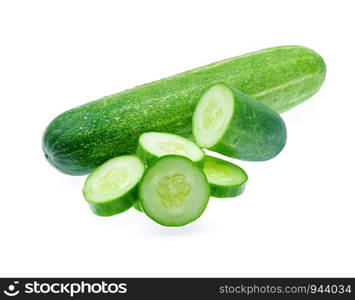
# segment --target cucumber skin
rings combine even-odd
[[[119,201],[114,200],[102,203],[96,203],[88,201],[90,207],[93,213],[99,216],[112,216],[126,211],[132,207],[137,200],[137,186],[132,190],[128,191],[124,196],[121,196]]]
[[[230,186],[225,186],[213,183],[209,181],[208,181],[210,185],[211,196],[218,198],[229,198],[236,197],[240,195],[244,192],[247,180],[248,180],[248,176],[246,172],[243,169],[236,165],[218,158],[210,156],[206,156],[206,160],[214,160],[220,164],[233,165],[233,167],[237,167],[239,169],[245,174],[246,178],[246,180],[242,183],[238,185]],[[206,175],[207,179],[209,178]]]
[[[121,155],[134,153],[141,133],[152,131],[173,133],[186,137],[191,137],[192,128],[191,124],[192,116],[196,103],[207,88],[218,83],[224,83],[249,95],[279,112],[286,111],[309,98],[318,91],[325,77],[326,68],[324,62],[320,56],[312,50],[299,46],[281,46],[267,49],[233,58],[228,59],[203,67],[115,94],[86,104],[65,112],[57,117],[48,125],[43,136],[42,146],[45,156],[51,165],[64,173],[72,175],[85,175],[110,158]]]
[[[200,170],[202,175],[205,179],[206,187],[208,190],[208,196],[204,203],[204,205],[200,213],[200,214],[189,220],[185,222],[178,225],[174,223],[166,223],[162,222],[154,216],[150,215],[144,208],[144,200],[142,196],[141,195],[141,190],[144,183],[144,179],[146,175],[150,168],[155,167],[153,166],[161,160],[163,160],[171,158],[178,158],[189,161],[192,164],[197,167],[195,163],[188,158],[184,156],[174,155],[167,155],[157,158],[152,164],[146,171],[143,175],[139,184],[138,189],[138,198],[143,212],[151,219],[157,223],[164,226],[169,227],[180,227],[191,223],[196,220],[202,215],[206,208],[208,204],[210,196],[211,189],[207,179],[207,177],[202,170]]]
[[[146,167],[150,166],[155,160],[159,158],[159,157],[152,153],[146,150],[140,142],[139,140],[138,142],[136,153],[136,155],[139,157]],[[204,157],[201,157],[203,158],[197,161],[193,161],[198,167],[202,169],[203,167],[204,161]],[[197,144],[196,147],[199,147]]]
[[[225,186],[223,186],[211,183],[210,184],[211,192],[211,196],[212,196],[216,198],[231,198],[236,197],[240,195],[244,192],[246,183],[243,183],[242,185],[234,186],[229,186],[227,190]]]
[[[286,144],[287,136],[286,126],[279,114],[262,103],[253,99],[239,91],[230,88],[235,96],[234,112],[231,120],[224,134],[214,146],[208,148],[208,149],[230,157],[248,161],[264,161],[272,158],[279,154]]]
[[[145,149],[144,148],[140,143],[141,142],[138,142],[137,147],[136,154],[141,160],[144,163],[145,167],[148,167],[159,157],[150,152]]]

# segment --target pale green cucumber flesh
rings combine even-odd
[[[235,197],[242,194],[245,188],[248,177],[246,173],[243,169],[236,165],[224,160],[215,157],[207,156],[206,155],[204,163],[204,172],[210,185],[211,191],[211,196],[219,198],[226,198]]]
[[[192,132],[191,121],[193,112],[196,104],[203,93],[209,87],[218,83],[224,83],[247,94],[277,111],[282,112],[291,108],[311,97],[320,88],[325,76],[325,64],[321,57],[312,50],[298,46],[282,46],[268,49],[228,59],[203,67],[128,90],[86,104],[63,113],[51,122],[44,133],[42,145],[45,156],[50,163],[62,172],[73,175],[79,175],[86,174],[110,158],[120,155],[135,153],[138,139],[142,133],[152,131],[173,133],[186,137],[190,137]]]
[[[270,159],[279,154],[285,145],[287,137],[286,127],[282,119],[274,110],[244,94],[223,84],[217,84],[209,88],[202,96],[196,107],[193,117],[193,133],[197,144],[202,147],[225,155],[243,160],[254,161],[261,161]]]
[[[144,172],[144,166],[138,157],[131,155],[127,155],[125,156],[117,157],[109,160],[93,171],[88,177],[85,182],[83,190],[84,199],[86,199],[94,213],[101,216],[111,216],[123,212],[131,207],[137,199],[137,192],[138,184]]]
[[[183,137],[176,135],[167,133],[149,132],[141,135],[139,139],[136,153],[146,165],[150,165],[153,161],[159,157],[167,155],[179,155],[184,156],[190,159],[202,168],[203,166],[204,154],[203,150],[191,141]]]
[[[203,94],[196,107],[193,117],[193,132],[196,143],[202,147],[207,148],[213,147],[221,138],[223,136],[230,125],[233,115],[235,103],[235,98],[231,89],[224,85],[219,84],[211,87]]]
[[[165,226],[182,226],[192,222],[201,216],[208,203],[210,192],[210,188],[206,177],[200,168],[189,159],[183,156],[172,155],[168,155],[159,158],[147,169],[139,185],[139,199],[144,212],[147,215],[153,220],[158,223]]]

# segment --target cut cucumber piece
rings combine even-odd
[[[225,155],[243,160],[252,161],[261,161],[270,159],[277,155],[284,147],[287,138],[286,127],[282,119],[274,110],[242,93],[223,84],[217,84],[208,89],[202,96],[196,107],[193,117],[193,132],[196,143],[200,146]]]
[[[203,166],[204,154],[203,150],[194,143],[187,139],[177,135],[168,133],[148,132],[150,133],[145,133],[140,136],[137,149],[137,154],[146,165],[150,164],[159,157],[172,154],[179,155],[187,157],[197,164],[202,168]]]
[[[111,216],[125,211],[131,207],[137,200],[137,186],[144,172],[144,165],[138,157],[132,155],[128,155],[111,159],[106,162],[93,171],[88,177],[85,182],[83,192],[84,197],[88,202],[93,212],[98,215],[103,216]]]
[[[210,192],[210,188],[206,176],[198,166],[189,159],[183,156],[173,155],[168,155],[159,158],[147,169],[143,177],[139,186],[139,197],[143,210],[151,219],[160,224],[166,226],[182,226],[192,222],[201,216],[208,203]]]
[[[243,193],[248,177],[246,173],[243,169],[236,165],[224,160],[209,156],[205,157],[203,172],[205,173],[211,188],[211,196],[219,198],[228,198],[237,196]]]

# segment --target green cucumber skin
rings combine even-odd
[[[142,143],[138,142],[137,147],[136,154],[141,160],[144,164],[146,168],[147,167],[151,165],[151,164],[159,157],[150,152],[145,149],[144,148],[141,144]]]
[[[237,90],[231,89],[235,96],[235,102],[233,116],[224,134],[214,146],[208,148],[208,149],[227,156],[247,161],[264,161],[272,158],[279,154],[286,144],[287,136],[287,132],[285,124],[279,114],[261,102],[257,101]]]
[[[213,84],[224,83],[249,95],[279,112],[286,111],[309,98],[318,91],[325,77],[326,68],[324,62],[320,56],[310,49],[299,46],[282,46],[267,49],[233,58],[228,59],[167,78],[130,89],[86,104],[65,112],[54,119],[48,126],[43,136],[42,147],[46,158],[55,167],[64,173],[72,175],[85,175],[110,158],[121,155],[134,153],[141,133],[152,131],[173,133],[186,137],[191,137],[192,128],[191,123],[194,107],[204,91]]]
[[[88,202],[90,207],[94,214],[98,215],[99,216],[111,216],[122,213],[122,212],[126,211],[132,207],[137,200],[137,194],[136,192],[132,192],[127,194],[122,198],[118,201],[112,201],[104,203],[100,203],[100,204],[92,202]]]
[[[138,142],[136,153],[137,156],[139,157],[146,167],[150,166],[155,160],[159,158],[159,157],[152,153],[146,150],[140,142]],[[202,169],[203,168],[204,160],[204,156],[203,158],[197,161],[193,161],[198,167]]]
[[[210,156],[206,156],[205,161],[210,160],[215,161],[216,163],[228,165],[232,165],[237,168],[243,173],[244,173],[245,177],[246,178],[244,182],[238,185],[228,185],[230,186],[216,184],[209,181],[210,187],[211,196],[218,198],[229,198],[236,197],[240,195],[244,192],[247,180],[248,180],[248,176],[246,172],[240,167],[227,161],[214,157]],[[209,178],[206,175],[207,179]]]
[[[124,195],[120,196],[119,201],[118,199],[114,199],[110,201],[99,203],[92,202],[87,200],[88,203],[93,213],[99,216],[111,216],[122,213],[122,212],[126,211],[132,207],[137,200],[138,195],[137,188],[138,190],[138,185],[137,185],[129,191]],[[84,192],[84,196],[85,198],[85,194]]]

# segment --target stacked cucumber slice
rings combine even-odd
[[[222,198],[239,196],[244,190],[248,175],[239,167],[229,162],[210,156],[205,156],[201,148],[187,139],[172,134],[151,132],[143,134],[139,140],[139,144],[137,148],[137,156],[131,155],[123,156],[111,159],[92,172],[88,177],[85,183],[83,193],[91,208],[94,213],[101,216],[110,216],[121,213],[132,207],[145,214],[154,221],[165,226],[182,226],[192,222],[201,216],[207,206],[210,196]],[[147,169],[144,172],[144,165]]]
[[[204,157],[205,155],[202,149],[190,140],[174,134],[153,132],[149,132],[141,135],[138,142],[137,150],[137,154],[146,165],[150,164],[159,157],[172,154],[184,156],[190,159],[194,162],[201,167],[203,167]]]
[[[192,120],[192,124],[195,143],[183,137],[169,133],[157,132],[147,132],[142,134],[139,139],[135,155],[122,156],[111,159],[93,171],[86,180],[83,191],[84,196],[94,213],[101,216],[111,216],[125,211],[132,207],[145,214],[151,219],[164,226],[181,226],[191,223],[202,215],[208,203],[210,196],[218,198],[229,198],[238,196],[243,193],[248,177],[244,170],[231,162],[210,156],[206,156],[202,147],[237,159],[257,161],[270,159],[278,154],[284,146],[286,141],[286,128],[282,120],[276,112],[246,95],[223,84],[216,84],[203,93],[196,107]]]
[[[153,132],[142,134],[137,151],[137,156],[131,155],[123,156],[111,159],[92,172],[88,177],[85,183],[83,193],[91,208],[94,213],[101,216],[110,216],[121,213],[132,207],[145,214],[154,221],[165,226],[183,226],[197,219],[204,211],[211,196],[222,198],[239,196],[243,191],[247,180],[247,175],[240,167],[224,160],[205,155],[201,148],[192,142],[181,137],[171,134]],[[182,155],[174,154],[180,151]]]
[[[224,160],[210,156],[206,156],[203,170],[206,175],[211,188],[211,196],[219,198],[226,198],[239,196],[243,193],[248,177],[246,173],[243,169],[236,165]]]
[[[106,162],[91,173],[85,182],[83,192],[84,196],[94,213],[101,216],[111,216],[123,212],[131,207],[137,201],[137,190],[138,184],[144,172],[144,165],[138,157],[134,156],[122,156],[120,157],[114,158]]]

